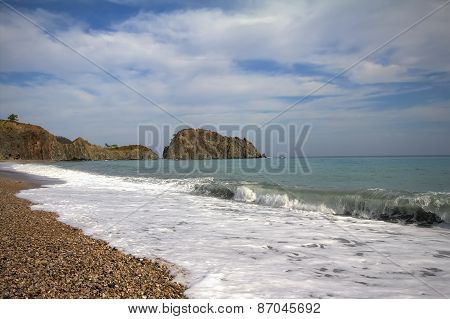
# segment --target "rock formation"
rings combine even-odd
[[[91,144],[87,141],[81,138],[77,138],[72,142],[61,143],[55,136],[39,126],[11,121],[0,120],[0,159],[5,160],[108,160],[125,160],[148,159],[157,159],[158,155],[149,148],[139,145],[134,145],[111,148],[105,148]]]
[[[222,136],[216,132],[202,129],[196,129],[191,128],[178,131],[171,141],[169,146],[164,147],[163,159],[221,159],[244,158],[258,158],[265,157],[255,147],[252,143],[245,138],[231,137]]]

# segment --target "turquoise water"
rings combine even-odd
[[[33,209],[57,212],[59,220],[136,257],[158,258],[169,262],[177,279],[188,286],[187,296],[197,298],[446,298],[450,295],[449,283],[450,278],[449,169],[449,158],[310,158],[311,172],[307,176],[294,169],[298,163],[292,159],[271,159],[204,161],[156,161],[148,162],[125,161],[30,163],[0,163],[6,169],[61,180],[65,182],[21,191],[19,196],[31,200]],[[150,164],[158,170],[144,172],[145,164]],[[266,172],[273,167],[281,168],[278,174]],[[247,168],[251,166],[267,169],[250,172]]]
[[[211,196],[271,206],[289,207],[312,210],[312,209],[363,218],[413,222],[418,209],[433,213],[445,222],[450,222],[450,157],[314,157],[308,159],[310,170],[306,175],[299,160],[290,158],[246,159],[197,161],[180,161],[162,160],[145,162],[127,161],[59,162],[52,164],[60,167],[111,176],[149,177],[158,179],[195,181],[202,178],[199,183],[193,185],[192,192],[200,196]]]

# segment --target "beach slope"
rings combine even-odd
[[[0,176],[0,298],[184,298],[184,287],[174,281],[166,266],[158,262],[137,258],[123,253],[101,241],[84,235],[81,231],[58,221],[54,213],[30,210],[30,202],[16,197],[15,193],[25,188],[36,186],[30,183]]]

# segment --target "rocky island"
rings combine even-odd
[[[64,137],[56,136],[39,126],[8,120],[0,120],[0,160],[54,160],[59,161],[82,160],[151,160],[158,159],[158,154],[151,149],[141,145],[115,146],[103,147],[92,144],[80,137],[72,141]],[[164,148],[163,158],[175,160],[184,159],[227,159],[250,158],[261,158],[266,156],[260,153],[252,143],[245,138],[223,136],[217,132],[201,129],[188,128],[181,130],[175,134],[169,145]]]
[[[92,144],[80,137],[72,141],[62,137],[57,137],[41,127],[36,125],[20,123],[14,121],[0,120],[0,160],[127,160],[158,159],[158,155],[152,150],[141,145],[133,145],[117,147],[103,147]]]
[[[203,129],[188,128],[181,130],[174,135],[169,146],[164,147],[163,158],[166,159],[178,160],[193,159],[227,159],[250,158],[261,158],[265,156],[259,152],[253,144],[245,138],[231,137],[223,136],[216,132]]]

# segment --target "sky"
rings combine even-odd
[[[327,84],[330,79],[445,2],[439,0],[359,1],[251,1],[112,0],[108,1],[0,0],[0,119],[12,113],[18,114],[20,121],[40,125],[52,132],[72,139],[81,136],[96,144],[136,144],[138,124],[176,125],[177,121],[135,92],[140,93],[190,126],[230,124],[261,124],[271,120],[295,101],[305,99],[300,103],[276,119],[273,123],[299,126],[310,124],[312,129],[304,146],[306,156],[395,155],[450,155],[450,4]],[[6,6],[5,2],[84,56],[128,85],[127,87],[55,40]]]

